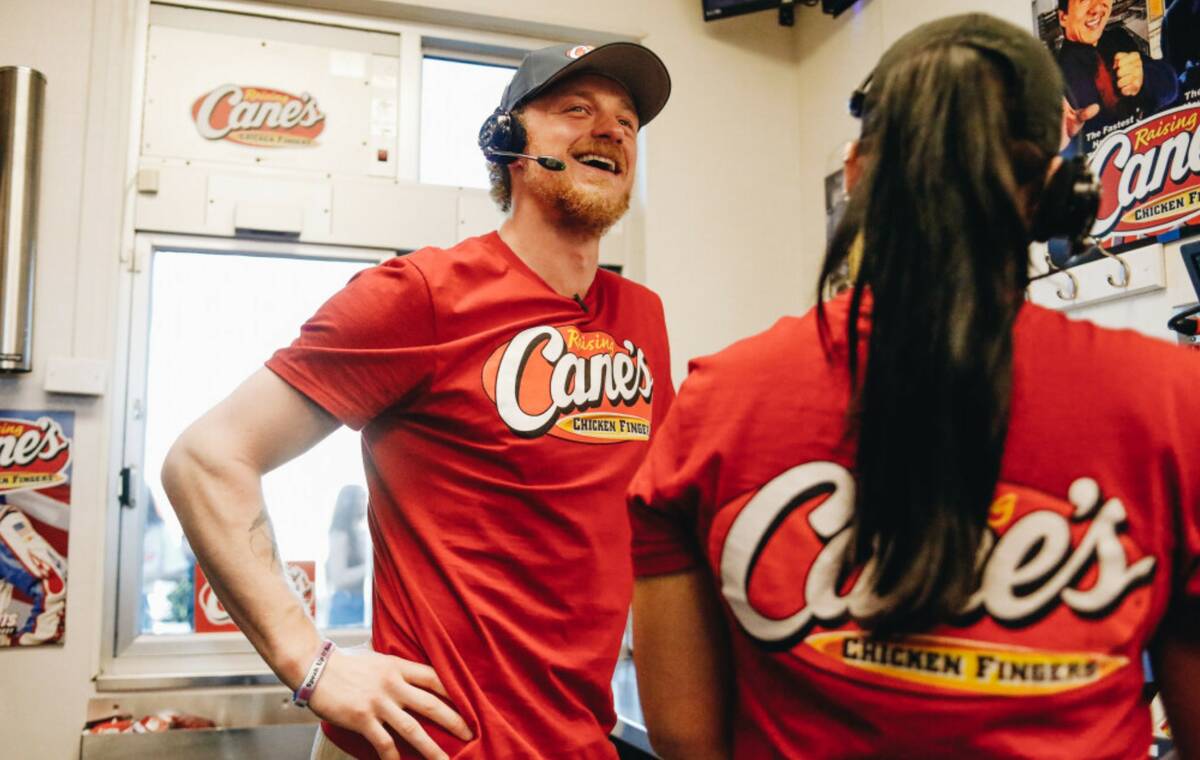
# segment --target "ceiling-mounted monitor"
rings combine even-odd
[[[778,8],[783,4],[783,0],[702,0],[705,21],[710,21],[722,19],[754,12]]]
[[[855,4],[859,0],[822,0],[822,10],[826,13],[836,17]]]
[[[781,23],[790,27],[796,5],[815,6],[820,2],[823,12],[836,17],[861,0],[702,0],[705,21],[712,21],[764,10],[779,9]]]

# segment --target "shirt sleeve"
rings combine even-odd
[[[430,380],[434,371],[435,322],[429,288],[419,268],[401,257],[361,272],[329,300],[302,326],[299,337],[289,346],[278,351],[265,363],[268,368],[347,426],[359,430],[386,409],[409,402],[414,394]]]
[[[1175,70],[1169,62],[1142,55],[1144,72],[1143,79],[1143,88],[1141,94],[1143,98],[1143,107],[1149,110],[1157,110],[1167,107],[1178,99],[1179,93],[1179,82]]]
[[[1175,566],[1172,581],[1172,606],[1182,603],[1196,614],[1200,614],[1200,398],[1195,393],[1195,383],[1200,377],[1200,355],[1190,350],[1176,350],[1180,352],[1171,358],[1177,360],[1170,365],[1175,391],[1166,397],[1171,401],[1163,409],[1162,419],[1157,421],[1159,429],[1164,433],[1167,446],[1165,453],[1175,485],[1170,491],[1178,502],[1172,505],[1174,514]]]
[[[1184,499],[1181,505],[1181,555],[1177,583],[1181,588],[1189,607],[1200,610],[1200,483],[1196,482],[1197,478],[1193,475],[1190,487],[1183,491]],[[1181,462],[1181,466],[1189,469],[1189,474],[1196,472],[1198,458],[1188,462]],[[1200,458],[1200,447],[1193,445],[1190,449]]]
[[[669,342],[666,336],[665,316],[661,301],[655,296],[655,304],[657,320],[661,327],[661,339],[656,353],[657,363],[654,376],[655,386],[652,413],[652,438],[665,422],[676,397],[676,393],[671,374],[671,360],[669,348]]]
[[[712,461],[701,450],[692,434],[695,419],[689,412],[693,399],[693,383],[690,377],[682,386],[667,418],[652,439],[648,454],[631,482],[627,497],[633,533],[633,555],[635,576],[645,577],[689,570],[701,565],[703,560],[697,532],[699,509],[705,489],[702,484],[704,463]]]

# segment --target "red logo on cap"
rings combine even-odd
[[[590,52],[594,49],[594,46],[584,45],[577,45],[566,52],[567,57],[573,59],[577,59]]]

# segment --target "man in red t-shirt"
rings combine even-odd
[[[513,213],[499,231],[445,249],[424,249],[360,273],[305,324],[299,338],[183,434],[164,466],[164,483],[192,545],[227,609],[277,674],[326,721],[313,756],[371,758],[614,758],[607,735],[614,722],[610,685],[631,594],[630,533],[622,493],[673,397],[661,301],[652,292],[597,267],[599,238],[626,210],[634,181],[638,130],[661,111],[671,85],[664,64],[644,46],[616,43],[595,48],[566,45],[535,51],[526,58],[481,133],[480,144],[493,166],[493,196]],[[314,444],[342,424],[361,430],[370,501],[369,523],[375,549],[372,652],[328,650],[283,581],[258,483],[262,474]]]

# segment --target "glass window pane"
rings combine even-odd
[[[420,182],[487,189],[489,185],[486,163],[477,144],[478,130],[487,117],[498,105],[504,90],[516,68],[452,60],[427,56],[423,59],[421,97]]]
[[[157,477],[167,450],[184,428],[230,393],[275,351],[295,339],[300,325],[332,294],[370,262],[338,261],[276,256],[233,255],[162,250],[155,252],[151,281],[151,309],[147,363],[145,477],[150,502],[144,537],[142,604],[139,628],[144,633],[188,633],[196,627],[193,609],[194,560]],[[342,427],[310,451],[264,477],[263,489],[283,560],[315,563],[317,622],[328,626],[331,608],[340,610],[334,621],[337,625],[359,627],[368,623],[369,607],[361,602],[368,592],[370,549],[365,526],[365,488],[358,434]]]

